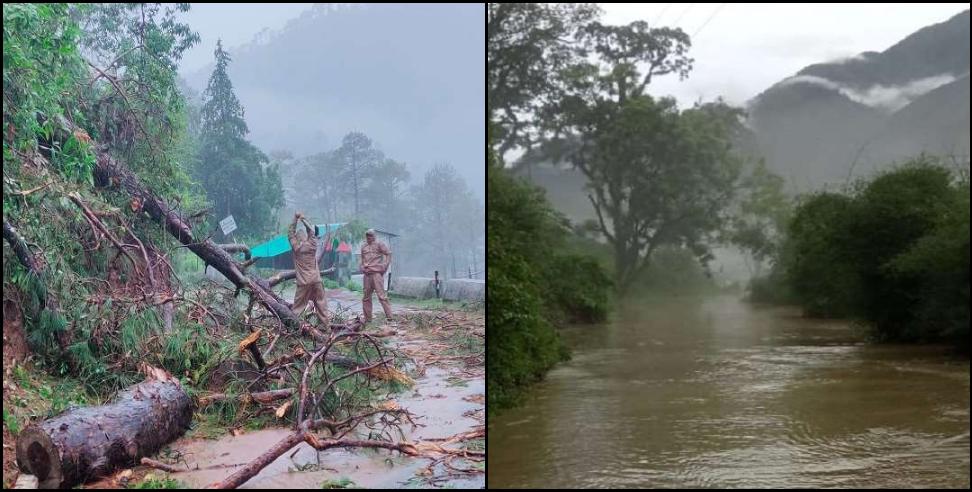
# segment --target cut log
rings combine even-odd
[[[41,488],[67,488],[109,474],[117,468],[133,466],[143,457],[152,455],[169,442],[182,435],[188,427],[192,417],[192,400],[176,379],[167,375],[163,377],[153,376],[121,392],[112,404],[101,406],[72,409],[56,417],[28,427],[18,437],[16,446],[17,460],[23,470],[37,476]]]

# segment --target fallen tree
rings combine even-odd
[[[195,237],[188,219],[142,184],[136,175],[126,166],[112,157],[106,148],[91,141],[96,157],[96,162],[93,172],[96,186],[109,189],[119,189],[131,197],[133,210],[138,213],[144,213],[163,226],[167,232],[203,260],[206,264],[214,267],[240,290],[245,290],[270,311],[285,325],[295,329],[299,327],[299,321],[287,302],[272,292],[266,279],[252,273],[244,273],[245,269],[220,245],[208,238],[202,239]],[[86,132],[63,118],[58,118],[59,125],[53,136],[60,143],[44,142],[43,149],[58,148],[74,134]]]
[[[339,432],[347,433],[363,422],[377,419],[385,427],[398,427],[401,418],[411,421],[407,411],[396,408],[360,411],[354,392],[375,392],[389,379],[408,385],[412,381],[391,364],[395,360],[377,340],[377,336],[360,332],[365,323],[358,317],[343,324],[330,324],[328,334],[301,320],[288,303],[271,290],[272,285],[288,279],[286,271],[271,281],[246,270],[255,258],[239,263],[227,249],[234,249],[194,235],[190,220],[144,185],[126,165],[111,155],[105,147],[95,145],[94,182],[99,189],[119,191],[128,199],[135,214],[146,214],[179,242],[235,285],[237,292],[246,291],[250,296],[250,305],[261,304],[283,328],[269,345],[268,354],[279,338],[293,338],[294,352],[267,364],[256,346],[260,331],[255,329],[240,346],[240,352],[249,351],[261,368],[261,377],[289,378],[292,389],[247,395],[243,398],[268,402],[288,398],[295,411],[294,434],[272,448],[258,458],[217,485],[221,487],[235,487],[245,482],[281,454],[301,442],[307,442],[319,450],[341,447],[365,447],[395,450],[412,455],[419,454],[412,444],[392,442],[391,432],[382,432],[389,440],[363,440],[318,438],[312,431],[324,427],[334,435]],[[45,484],[68,487],[149,455],[184,430],[191,417],[191,403],[176,382],[147,381],[121,394],[118,402],[110,406],[76,410],[26,431],[23,446],[18,441],[18,455]],[[62,119],[54,138],[62,139],[78,130]],[[356,378],[356,389],[351,392],[341,391],[334,385],[349,378]],[[298,335],[310,336],[317,346],[309,351]],[[357,358],[348,357],[335,349],[339,343],[350,350]],[[208,403],[230,397],[221,395],[204,401]],[[123,430],[117,434],[105,432],[107,428]],[[251,319],[248,308],[244,319]],[[344,420],[329,420],[344,415]]]
[[[16,447],[17,459],[22,470],[38,477],[40,488],[67,488],[109,474],[116,468],[131,466],[143,457],[152,455],[167,443],[181,435],[188,427],[192,417],[192,400],[181,386],[179,381],[161,369],[146,368],[147,379],[119,393],[113,404],[73,409],[27,428],[18,437]]]

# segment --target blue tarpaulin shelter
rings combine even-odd
[[[289,240],[286,235],[279,235],[264,243],[255,246],[251,248],[251,253],[252,257],[259,258],[255,264],[259,267],[281,269],[289,269],[293,268],[293,262]],[[337,223],[333,224],[316,224],[317,237],[320,237],[329,232],[333,232],[346,223]]]

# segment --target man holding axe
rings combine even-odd
[[[324,251],[323,243],[318,247],[314,231],[301,212],[296,212],[288,231],[288,238],[292,249],[297,288],[292,309],[301,315],[306,304],[310,303],[314,311],[324,326],[329,326],[329,318],[324,288],[320,276],[319,261]],[[298,220],[304,224],[304,231],[297,231]]]

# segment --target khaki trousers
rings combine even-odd
[[[325,293],[322,283],[319,281],[303,285],[297,285],[294,304],[292,309],[300,316],[303,312],[305,305],[310,303],[314,312],[315,312],[323,325],[327,326],[329,323],[329,318]]]
[[[392,311],[384,287],[383,273],[366,273],[363,277],[363,294],[362,305],[366,321],[372,320],[372,292],[376,293],[386,317],[391,319]]]

